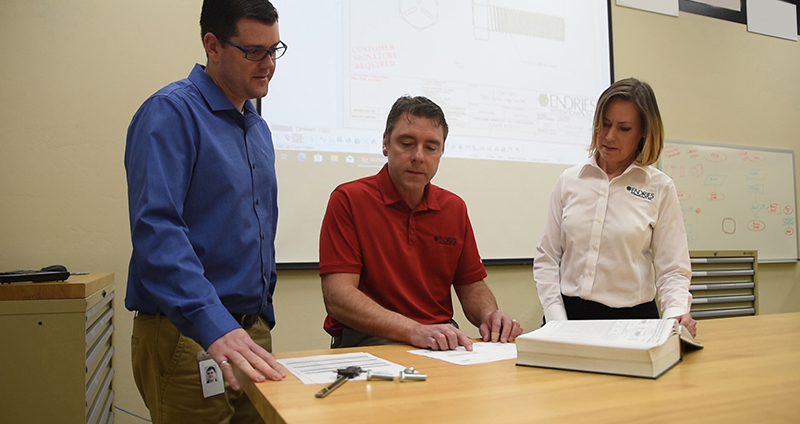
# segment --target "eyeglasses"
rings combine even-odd
[[[256,62],[262,61],[264,59],[268,56],[270,56],[272,60],[276,60],[282,57],[285,53],[288,47],[282,40],[275,47],[270,49],[260,48],[247,48],[239,45],[227,39],[216,34],[212,33],[220,40],[240,50],[245,53],[245,59]]]

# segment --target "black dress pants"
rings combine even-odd
[[[562,294],[563,301],[567,314],[569,320],[592,320],[615,319],[660,319],[659,313],[655,299],[632,307],[616,308],[610,307],[600,303],[576,297],[566,296]],[[547,321],[543,318],[543,324]]]
[[[563,302],[567,313],[568,319],[573,320],[606,319],[656,319],[660,318],[655,299],[632,307],[615,308],[596,302],[575,297],[566,296],[562,295]]]

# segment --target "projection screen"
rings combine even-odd
[[[486,260],[530,260],[540,236],[549,197],[558,175],[568,167],[586,160],[597,96],[612,82],[608,1],[604,0],[272,0],[280,14],[280,35],[290,48],[278,62],[268,95],[260,103],[260,110],[272,130],[276,153],[280,211],[276,247],[279,264],[312,264],[318,262],[318,235],[329,194],[338,184],[378,172],[386,161],[380,151],[386,116],[393,102],[401,95],[425,95],[443,108],[450,128],[439,170],[433,183],[456,193],[466,201],[482,257]]]

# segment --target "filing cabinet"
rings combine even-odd
[[[110,424],[114,422],[112,381],[114,376],[112,361],[114,350],[112,343],[113,326],[114,273],[90,273],[86,275],[74,275],[64,282],[0,284],[0,330],[2,347],[0,353],[3,381],[0,385],[0,412],[4,423],[68,423]]]
[[[742,251],[721,250],[717,251],[690,251],[692,271],[692,278],[690,290],[693,296],[691,311],[692,315],[695,319],[749,315],[756,315],[758,311],[757,304],[758,268],[757,251]]]

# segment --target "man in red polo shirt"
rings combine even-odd
[[[328,314],[323,327],[333,337],[332,348],[393,343],[406,343],[435,350],[454,349],[460,345],[471,351],[473,342],[453,322],[451,286],[455,288],[466,317],[477,327],[484,341],[503,342],[513,341],[522,331],[520,324],[498,309],[496,300],[484,281],[487,275],[480,258],[465,203],[460,197],[430,183],[438,168],[448,130],[444,114],[440,107],[426,97],[405,97],[397,99],[389,114],[383,138],[383,153],[389,160],[378,174],[339,185],[331,195],[322,226],[320,241],[320,270],[324,300]]]

